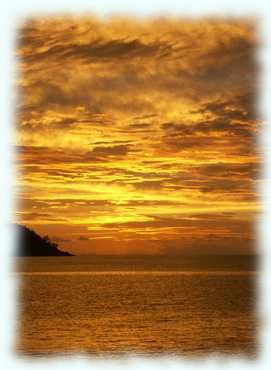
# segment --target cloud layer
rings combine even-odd
[[[180,253],[185,250],[245,253],[252,250],[255,243],[254,225],[259,206],[256,196],[257,183],[260,179],[260,160],[256,143],[259,130],[259,120],[256,109],[257,75],[255,25],[251,22],[243,21],[163,19],[143,20],[115,18],[105,21],[93,18],[66,18],[31,19],[19,27],[17,50],[19,73],[17,82],[19,94],[18,98],[16,146],[19,175],[18,207],[17,218],[42,233],[54,236],[56,240],[62,240],[62,247],[77,253]]]

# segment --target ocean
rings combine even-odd
[[[257,354],[258,321],[256,309],[257,297],[257,277],[255,260],[250,256],[203,256],[199,257],[165,256],[150,257],[138,256],[77,256],[75,257],[22,257],[16,259],[16,271],[19,283],[17,298],[18,302],[16,353],[26,356],[46,356],[78,353],[101,355],[141,354],[146,355],[171,354],[189,357],[202,356],[213,354],[241,355],[251,357]]]

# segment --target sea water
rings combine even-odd
[[[223,354],[252,356],[256,354],[258,329],[256,307],[256,277],[255,266],[247,256],[227,257],[222,256],[197,258],[171,257],[151,257],[82,256],[78,257],[40,257],[18,258],[16,262],[19,283],[18,290],[18,307],[16,352],[22,355],[54,355],[66,353],[86,353],[96,355],[132,353],[137,354],[173,354],[183,356],[195,356],[211,354]]]

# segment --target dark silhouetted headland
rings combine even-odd
[[[43,237],[39,236],[36,232],[24,226],[16,224],[15,226],[18,237],[18,242],[15,254],[18,256],[73,256],[70,253],[59,250],[57,244],[52,242],[47,236]]]

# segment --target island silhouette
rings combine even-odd
[[[50,240],[48,236],[42,237],[33,230],[23,225],[15,224],[16,230],[18,237],[17,247],[15,252],[16,256],[21,256],[19,257],[28,256],[73,256],[68,252],[63,251],[58,249],[58,245]]]

